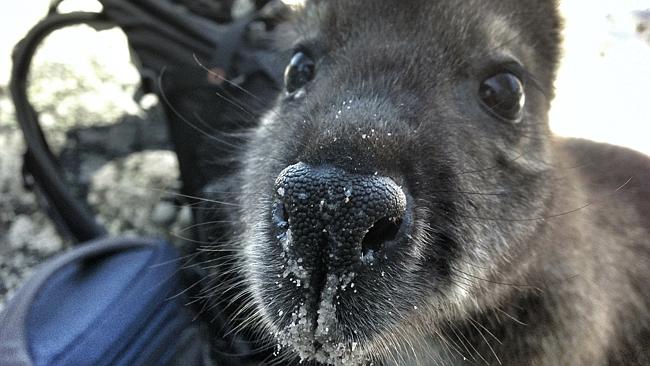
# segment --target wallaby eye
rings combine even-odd
[[[512,122],[519,122],[521,118],[525,102],[525,97],[523,83],[517,76],[509,72],[502,72],[489,77],[482,82],[479,88],[479,97],[484,108],[493,115],[504,120]]]
[[[291,93],[303,86],[313,79],[315,72],[315,65],[313,60],[303,52],[296,52],[293,56],[288,66],[286,67],[284,75],[285,85],[287,92]]]

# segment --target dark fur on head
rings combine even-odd
[[[296,356],[333,365],[375,363],[410,364],[606,365],[643,363],[641,337],[648,337],[648,189],[641,184],[650,180],[650,164],[645,157],[617,148],[554,138],[549,131],[547,117],[560,50],[560,22],[555,1],[515,0],[430,1],[426,0],[326,0],[310,2],[295,22],[294,44],[316,60],[316,76],[300,93],[284,94],[251,134],[240,160],[242,168],[232,177],[229,198],[236,197],[238,209],[232,213],[233,237],[243,289],[251,318],[246,321],[281,343],[284,358]],[[292,262],[284,256],[271,222],[275,179],[284,168],[298,162],[319,166],[333,166],[355,174],[377,174],[395,179],[408,193],[413,226],[408,241],[384,267],[354,273],[353,280],[332,279],[333,292],[323,291],[320,307],[304,305],[310,289],[300,285]],[[483,79],[503,70],[516,73],[524,83],[526,99],[523,119],[516,125],[496,118],[481,107],[476,93]]]

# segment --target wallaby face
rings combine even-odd
[[[555,1],[517,1],[334,0],[310,2],[296,23],[294,51],[285,73],[286,89],[249,140],[239,176],[236,244],[248,298],[247,307],[253,309],[256,325],[278,343],[280,356],[336,365],[377,364],[551,364],[549,360],[563,360],[549,338],[554,329],[525,322],[553,321],[556,312],[539,290],[540,286],[571,282],[576,272],[556,262],[563,252],[579,251],[580,242],[567,241],[565,249],[552,250],[559,242],[549,219],[579,208],[580,204],[557,205],[561,175],[574,173],[570,170],[557,172],[561,155],[549,131],[547,117],[558,56],[560,23]],[[539,277],[548,270],[554,278]]]

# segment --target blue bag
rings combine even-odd
[[[139,238],[101,239],[76,248],[43,264],[14,296],[0,315],[0,366],[105,365],[205,365],[204,352],[206,345],[200,336],[198,322],[193,322],[193,314],[186,306],[179,274],[179,259],[175,250],[166,242]]]

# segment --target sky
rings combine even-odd
[[[564,55],[556,84],[556,95],[550,116],[552,129],[560,135],[586,138],[630,147],[650,154],[650,70],[650,31],[646,34],[647,42],[636,34],[637,22],[632,13],[637,10],[650,10],[650,0],[563,0],[560,6],[565,18],[565,32]],[[84,66],[82,60],[93,55],[106,67],[114,70],[114,75],[122,82],[137,81],[137,74],[128,61],[128,51],[124,44],[124,36],[118,31],[101,32],[97,34],[87,28],[54,35],[39,54],[38,58],[79,64],[80,71]],[[0,84],[6,84],[10,71],[10,53],[13,46],[37,20],[45,14],[49,0],[30,0],[26,1],[7,1],[0,13]],[[62,4],[63,10],[97,10],[99,6],[95,2],[87,0],[67,0]],[[301,0],[286,0],[293,2]]]
[[[583,137],[630,147],[650,155],[650,31],[646,34],[647,42],[636,34],[637,21],[631,13],[636,10],[650,10],[650,0],[563,0],[561,8],[565,15],[564,56],[556,83],[556,95],[550,117],[551,126],[556,133],[569,136]]]

